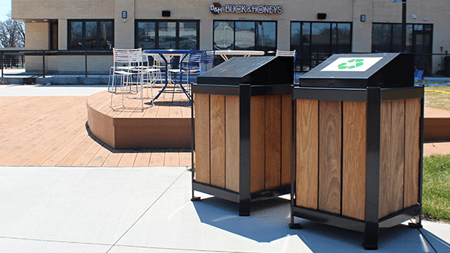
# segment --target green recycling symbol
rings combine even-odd
[[[339,69],[353,69],[362,66],[363,64],[364,59],[352,59],[348,61],[340,64],[338,66]]]

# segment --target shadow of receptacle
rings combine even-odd
[[[303,229],[289,229],[290,215],[290,201],[283,198],[277,198],[268,200],[251,202],[251,216],[238,216],[239,205],[236,203],[217,198],[211,197],[193,203],[201,222],[215,227],[247,238],[262,243],[268,243],[291,236],[296,236],[313,252],[368,252],[361,246],[364,239],[364,234],[362,233],[325,225],[300,218],[295,217],[295,222],[301,223]],[[422,229],[423,234],[417,229],[410,228],[406,225],[402,224],[391,228],[380,230],[378,240],[378,252],[434,252],[435,244],[439,244],[438,248],[444,248],[450,252],[450,248],[449,244],[435,236],[430,232]],[[432,238],[433,247],[428,242],[427,238]]]

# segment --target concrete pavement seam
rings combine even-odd
[[[138,218],[116,241],[106,253],[110,252],[110,251],[133,227],[143,216],[147,213],[162,196],[173,186],[175,182],[177,182],[180,177],[187,171],[185,170],[173,181],[155,201],[144,211],[142,215],[138,217]]]

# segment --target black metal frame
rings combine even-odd
[[[239,96],[240,108],[240,132],[239,130],[240,138],[239,149],[240,154],[239,183],[239,193],[207,184],[196,182],[194,178],[194,169],[192,175],[192,201],[197,201],[201,199],[194,196],[194,191],[198,191],[213,195],[216,197],[228,200],[239,204],[239,216],[250,216],[250,205],[251,201],[262,200],[277,197],[291,192],[291,185],[282,186],[253,193],[250,192],[250,102],[251,96],[271,95],[292,94],[292,84],[270,85],[257,85],[243,84],[231,86],[232,85],[210,85],[194,84],[192,87],[192,93],[214,95]],[[195,122],[193,116],[193,110],[194,98],[191,108],[191,121],[193,137],[192,142],[192,168],[194,168],[194,159],[193,153],[195,149]]]
[[[292,177],[291,184],[291,228],[301,228],[300,224],[294,222],[294,216],[305,218],[317,222],[360,232],[364,232],[364,241],[363,245],[365,249],[378,249],[378,233],[379,229],[395,226],[409,219],[414,218],[416,223],[410,223],[410,227],[421,227],[422,197],[423,163],[423,152],[424,106],[424,87],[396,88],[379,88],[379,87],[347,89],[343,88],[307,88],[297,87],[293,89],[293,122],[295,122],[295,109],[296,99],[306,99],[367,102],[367,117],[366,128],[367,126],[366,161],[366,178],[365,219],[364,221],[317,210],[301,207],[295,205],[295,167],[294,151],[295,145],[295,128],[293,128],[292,142],[293,144],[292,154],[293,160],[291,173]],[[421,98],[420,135],[419,186],[419,202],[415,205],[404,209],[380,219],[378,218],[379,202],[380,154],[380,127],[381,105],[382,101],[402,100],[410,98]]]
[[[114,47],[115,43],[115,23],[114,19],[68,19],[67,22],[67,46],[68,50],[107,50],[112,50],[112,48],[110,49],[103,49],[99,48],[100,46],[100,36],[99,38],[101,26],[100,28],[100,22],[111,22],[112,24],[112,45],[110,46]],[[97,44],[97,48],[91,49],[86,48],[86,37],[85,39],[86,31],[86,22],[97,22],[97,35],[96,40]],[[82,22],[82,48],[74,48],[70,45],[71,41],[71,34],[70,30],[72,27],[72,23],[74,22]]]
[[[46,74],[45,61],[45,56],[60,56],[64,55],[73,56],[77,55],[82,56],[84,55],[85,59],[85,76],[88,77],[88,70],[87,72],[88,66],[87,64],[88,60],[88,55],[113,55],[112,50],[55,50],[0,50],[1,59],[0,63],[1,73],[4,78],[3,67],[3,56],[6,55],[30,56],[42,56],[42,61],[43,65],[42,68],[43,72],[42,74],[44,79]]]
[[[192,50],[199,50],[200,40],[200,20],[198,19],[136,19],[135,22],[135,48],[140,48],[139,43],[139,37],[138,24],[141,23],[150,22],[154,22],[155,24],[155,48],[143,48],[144,50],[147,49],[160,49],[159,44],[159,23],[161,22],[168,23],[172,22],[176,23],[176,34],[175,39],[176,49],[181,49],[179,45],[180,39],[180,31],[179,26],[180,22],[195,22],[196,24],[196,33],[197,31],[196,38],[197,42],[196,44],[196,48],[192,48]]]
[[[303,20],[305,21],[290,21],[290,50],[296,49],[299,56],[304,52],[303,47],[303,23],[309,23],[310,34],[307,37],[309,42],[313,41],[312,40],[312,25],[316,23],[328,23],[330,26],[329,52],[323,52],[324,54],[328,53],[328,57],[334,54],[339,53],[351,53],[352,44],[352,40],[350,40],[349,51],[347,52],[337,50],[333,50],[333,32],[332,25],[335,24],[339,27],[339,24],[350,24],[350,38],[353,38],[353,23],[351,22],[322,21],[309,21]],[[302,63],[297,63],[294,65],[300,68],[299,72],[303,72],[303,66],[307,66],[311,69],[320,64],[318,56],[315,60],[317,61],[315,65],[316,66],[312,66],[313,58],[314,53],[318,55],[321,52],[312,52],[312,46],[314,45],[309,45],[309,51],[307,55],[308,59],[302,59],[301,57],[297,57],[296,61]],[[292,44],[293,40],[292,35],[292,24],[296,23],[300,24],[300,40],[297,45]],[[339,45],[339,43],[335,45]],[[304,63],[307,62],[307,64]]]
[[[213,39],[215,31],[214,27],[214,23],[217,22],[232,22],[233,24],[233,43],[232,48],[224,49],[214,48],[217,50],[234,50],[236,46],[236,42],[235,38],[236,30],[235,32],[236,26],[236,22],[239,22],[254,23],[255,28],[254,39],[255,43],[254,45],[254,49],[250,49],[253,50],[260,50],[268,52],[273,51],[271,50],[266,50],[258,48],[259,46],[256,45],[257,41],[257,37],[262,35],[258,35],[258,31],[256,26],[258,22],[268,22],[275,23],[275,45],[273,50],[275,51],[278,46],[278,35],[277,37],[278,31],[278,21],[276,20],[240,20],[236,19],[232,20],[214,19],[213,22],[213,29],[212,34],[213,32]],[[213,49],[214,47],[214,38],[213,40]],[[243,49],[236,49],[239,50],[245,50]]]

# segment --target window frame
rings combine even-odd
[[[291,20],[290,25],[290,35],[289,39],[290,51],[297,49],[293,45],[292,37],[293,39],[292,28],[293,24],[296,23],[300,25],[299,37],[299,41],[294,45],[299,45],[302,49],[303,28],[303,24],[309,23],[309,52],[308,59],[304,59],[301,54],[303,50],[297,50],[296,66],[298,69],[299,67],[301,72],[309,71],[320,63],[320,59],[311,57],[315,53],[312,50],[314,41],[313,40],[313,24],[318,23],[329,24],[330,29],[329,40],[329,48],[328,52],[322,52],[326,54],[327,53],[329,58],[332,54],[339,53],[348,53],[346,52],[334,52],[333,49],[340,44],[338,39],[336,44],[333,44],[333,34],[332,32],[333,28],[333,24],[336,24],[339,29],[339,24],[346,24],[350,26],[350,33],[349,53],[353,52],[353,22],[345,21],[325,21],[295,20]],[[303,66],[309,66],[309,70],[303,70]],[[303,62],[304,60],[308,64],[298,64],[298,62]],[[317,61],[313,67],[313,60]]]
[[[430,53],[432,53],[433,44],[434,26],[433,24],[427,23],[406,23],[406,44],[408,41],[408,37],[407,37],[409,33],[408,27],[411,26],[411,37],[412,35],[411,41],[412,45],[410,45],[411,49],[409,53],[415,53],[416,49],[415,48],[414,38],[415,38],[414,34],[418,32],[424,32],[425,30],[425,26],[429,26],[431,27],[430,31],[429,31],[431,35],[430,38]],[[372,24],[371,45],[371,52],[376,52],[373,47],[374,47],[373,40],[374,36],[373,32],[374,32],[373,26],[376,25],[390,25],[390,36],[389,51],[386,52],[398,52],[393,50],[394,44],[393,42],[394,38],[394,31],[393,26],[396,25],[402,25],[402,23],[388,22],[373,22]],[[422,26],[422,30],[416,30],[415,27],[418,26]],[[408,49],[408,44],[406,46]]]
[[[140,48],[139,44],[139,23],[142,22],[154,22],[155,24],[155,48],[153,49],[157,50],[160,49],[159,44],[159,23],[162,22],[175,22],[176,24],[176,33],[175,38],[176,44],[176,48],[179,48],[180,36],[180,22],[195,22],[196,24],[196,41],[197,39],[196,48],[192,50],[199,50],[200,46],[200,20],[198,19],[136,19],[135,22],[135,32],[134,39],[135,37],[135,42],[134,44],[135,48]]]
[[[229,50],[236,50],[236,22],[243,22],[254,23],[255,35],[254,39],[255,45],[255,49],[252,50],[254,50],[265,51],[266,53],[272,51],[274,50],[262,50],[261,50],[257,48],[258,34],[257,23],[260,22],[265,22],[274,23],[275,25],[275,44],[274,49],[275,51],[277,49],[278,45],[278,20],[234,20],[214,19],[212,29],[213,29],[212,34],[212,45],[214,49],[214,45],[215,31],[214,26],[215,22],[233,22],[233,45],[231,49]],[[219,50],[221,49],[216,49]]]
[[[115,26],[114,19],[68,19],[67,22],[67,49],[70,50],[100,50],[104,51],[111,50],[114,48],[115,44]],[[99,37],[101,27],[100,24],[102,22],[111,22],[112,24],[112,41],[110,50],[109,48],[104,49],[100,48],[100,35]],[[71,38],[72,40],[71,34],[72,22],[81,22],[82,24],[82,47],[83,48],[79,49],[72,48],[71,43]],[[86,48],[86,23],[89,22],[97,22],[97,35],[96,42],[97,48]]]

